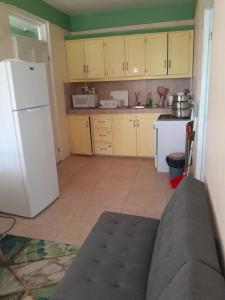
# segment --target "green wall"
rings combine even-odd
[[[42,0],[0,0],[2,2],[15,6],[51,22],[69,31],[81,31],[97,29],[143,24],[184,20],[193,19],[196,3],[197,0],[174,0],[174,4],[163,4],[139,6],[135,7],[133,6],[127,9],[112,10],[104,12],[83,14],[70,16],[55,8],[49,5]]]
[[[52,23],[57,25],[67,30],[70,30],[70,17],[66,14],[54,8],[43,1],[41,0],[0,0],[0,2],[3,2],[7,4],[13,5],[24,10],[29,12],[35,15],[51,22]]]
[[[182,3],[178,1],[174,4],[148,5],[136,7],[132,7],[128,9],[123,9],[104,12],[88,14],[83,14],[71,16],[71,31],[81,31],[107,28],[132,25],[153,23],[160,22],[164,22],[184,20],[193,19],[194,13],[195,0],[184,0]]]

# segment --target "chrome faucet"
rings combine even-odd
[[[136,92],[134,93],[135,95],[135,106],[140,106],[141,104],[141,102],[139,100],[140,92]]]

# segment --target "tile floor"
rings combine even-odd
[[[153,160],[149,159],[94,157],[71,156],[58,165],[58,170],[60,190],[60,197],[44,211],[36,217],[32,219],[17,217],[16,225],[10,233],[29,237],[46,239],[69,243],[77,245],[81,245],[87,235],[99,216],[103,211],[122,212],[130,214],[139,215],[156,218],[160,218],[162,212],[172,192],[168,183],[168,174],[157,173],[155,169]],[[9,221],[0,219],[0,232],[6,229]]]

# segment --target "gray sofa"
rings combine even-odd
[[[57,300],[190,300],[225,300],[225,285],[218,259],[208,204],[208,197],[203,183],[188,176],[174,193],[163,214],[161,220],[108,212],[103,213],[87,238],[71,266],[53,294],[52,299]]]

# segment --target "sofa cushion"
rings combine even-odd
[[[151,264],[148,282],[147,295],[147,300],[154,300],[158,299],[159,295],[175,275],[178,270],[186,263],[191,260],[201,261],[218,271],[220,271],[216,250],[214,236],[212,228],[208,204],[208,197],[205,191],[205,185],[199,181],[191,177],[186,177],[182,182],[172,197],[165,210],[159,224]]]
[[[182,266],[173,279],[169,283],[165,289],[162,292],[158,299],[159,300],[213,300],[221,300],[225,299],[225,281],[223,276],[207,266],[203,263],[191,261]]]
[[[74,299],[79,300],[127,300],[140,300],[145,299],[147,282],[151,258],[157,229],[159,220],[114,213],[103,213],[97,223],[92,230],[71,266],[61,282],[53,294],[52,299],[57,300],[70,300]]]

